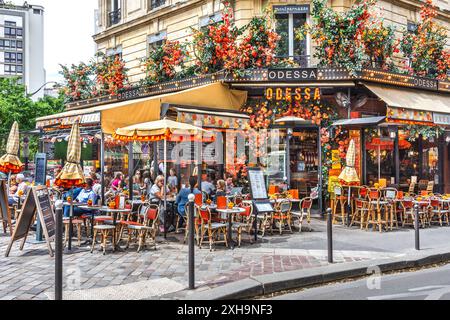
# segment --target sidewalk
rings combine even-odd
[[[215,251],[211,252],[206,248],[200,249],[196,248],[196,291],[186,291],[188,269],[187,260],[187,246],[181,243],[182,236],[169,234],[168,241],[159,243],[157,252],[148,249],[138,254],[133,247],[124,252],[109,252],[104,256],[99,250],[91,254],[88,247],[74,247],[73,253],[64,256],[64,295],[66,299],[149,299],[188,298],[194,293],[206,293],[210,290],[242,280],[259,277],[281,278],[288,272],[306,273],[328,268],[326,245],[326,225],[324,221],[312,220],[312,233],[305,230],[301,233],[268,236],[261,242],[251,245],[245,242],[241,248],[230,250],[218,245]],[[0,236],[0,299],[48,299],[53,297],[54,283],[54,259],[49,257],[44,244],[35,245],[27,243],[22,253],[18,249],[18,244],[14,245],[9,258],[3,257],[9,240],[8,236]],[[350,229],[336,225],[333,231],[335,268],[374,262],[406,259],[417,254],[414,248],[414,231],[410,229],[383,233]],[[421,245],[424,253],[433,251],[450,252],[450,227],[432,227],[434,228],[421,230]]]

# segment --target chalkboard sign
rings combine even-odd
[[[0,210],[1,216],[0,214],[0,219],[2,222],[4,231],[6,234],[6,226],[9,226],[12,235],[11,217],[9,209],[8,200],[7,190],[6,185],[6,181],[4,180],[0,180]]]
[[[44,153],[37,153],[35,156],[35,183],[38,185],[46,185],[47,159],[46,154]]]
[[[56,224],[52,206],[49,196],[48,189],[44,186],[34,186],[28,190],[26,198],[24,202],[12,236],[6,252],[4,256],[8,257],[13,243],[18,240],[23,239],[19,249],[22,250],[26,241],[31,226],[34,222],[36,217],[36,211],[38,214],[46,241],[50,256],[53,256],[53,250],[50,241],[54,240]]]

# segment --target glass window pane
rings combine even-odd
[[[306,15],[304,14],[294,14],[293,17],[294,37],[293,42],[294,40],[294,54],[295,60],[299,62],[301,65],[305,65],[306,61],[305,62],[305,57],[300,57],[306,55],[306,39],[304,40],[300,40],[296,39],[295,35],[297,31],[303,27],[306,23]]]
[[[284,57],[288,57],[289,55],[289,16],[285,14],[279,14],[281,15],[276,15],[276,31],[280,36],[280,41],[278,42],[277,55],[277,56]]]

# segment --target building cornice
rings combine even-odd
[[[420,10],[420,9],[424,3],[423,1],[417,0],[386,0],[389,2],[396,5],[404,7],[410,9]],[[438,10],[438,18],[439,18],[446,21],[450,23],[450,11],[446,10],[442,10],[439,6],[437,6]]]
[[[107,29],[97,34],[93,35],[93,38],[96,43],[106,40],[112,36],[116,36],[129,30],[129,29],[138,27],[142,25],[148,24],[152,20],[167,16],[173,15],[179,11],[184,11],[196,5],[205,1],[206,0],[191,0],[180,5],[180,3],[175,4],[155,9],[154,11],[149,11],[147,14],[124,23],[121,23],[115,26],[107,28]]]

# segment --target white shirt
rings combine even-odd
[[[22,191],[24,196],[26,195],[28,189],[28,185],[24,182],[22,181],[18,186],[17,190],[13,197],[14,201],[18,201],[19,197],[19,193],[20,189]]]

